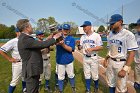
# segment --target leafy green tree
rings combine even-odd
[[[57,24],[57,23],[54,17],[51,16],[47,18],[47,20],[49,24],[49,25],[56,24]]]
[[[50,33],[48,29],[49,25],[56,24],[57,24],[57,23],[54,17],[49,17],[47,18],[40,18],[38,21],[36,30],[41,30],[45,32]]]
[[[128,27],[130,31],[133,29],[135,29],[136,25],[133,23],[131,23],[131,25],[130,23]]]
[[[0,24],[0,39],[10,39],[16,37],[15,30],[15,29],[14,25],[11,25],[11,27],[7,27],[6,25],[2,24]]]
[[[8,39],[15,38],[16,37],[15,30],[15,26],[13,25],[10,26],[12,27],[9,27],[7,31],[4,32],[4,38]]]
[[[4,34],[7,30],[8,32],[8,27],[6,25],[2,24],[0,24],[0,39],[5,39]]]
[[[105,31],[105,27],[102,25],[98,28],[97,32],[104,32]]]
[[[41,18],[40,20],[39,18],[37,25],[37,29],[35,30],[41,30],[45,32],[46,31],[49,24],[47,19],[45,18]]]

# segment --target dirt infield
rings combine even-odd
[[[100,78],[99,78],[102,83],[106,86],[107,86],[106,78],[105,73],[106,70],[102,65],[104,58],[100,57],[99,58],[100,65],[99,68],[99,74]],[[127,84],[128,89],[128,93],[136,93],[135,89],[133,88],[132,84],[134,81],[134,72],[135,71],[131,70],[129,76]],[[75,58],[76,59],[81,63],[83,63],[83,55],[77,50],[76,49],[74,53],[73,51],[73,54]],[[104,93],[102,91],[98,93]],[[116,93],[117,93],[117,92],[116,91]]]

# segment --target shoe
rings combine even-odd
[[[46,86],[45,89],[45,91],[49,92],[47,93],[52,93],[52,91],[50,87],[51,86]]]
[[[94,93],[98,93],[98,88],[94,88]]]
[[[27,89],[25,87],[22,91],[24,92],[22,93],[26,93],[27,91]]]
[[[76,93],[76,88],[74,87],[72,87],[72,93]]]
[[[86,90],[85,93],[91,93],[91,91],[90,90]]]

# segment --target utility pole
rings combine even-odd
[[[124,18],[124,7],[122,3],[122,9],[121,13],[122,11],[122,15]]]
[[[108,33],[109,29],[108,24],[107,23],[107,29],[106,27]],[[107,22],[109,22],[108,17],[108,13],[107,16]]]

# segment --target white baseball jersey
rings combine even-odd
[[[112,30],[110,33],[108,37],[108,48],[109,52],[108,55],[113,58],[122,58],[126,59],[127,57],[127,51],[137,50],[138,48],[138,47],[135,37],[133,33],[125,29],[123,29],[118,33],[114,34],[113,32],[112,34]]]
[[[41,50],[42,54],[42,58],[45,59],[51,58],[50,57],[50,52],[49,48],[45,48]],[[46,41],[48,39],[44,38],[43,41]]]
[[[18,47],[17,49],[18,38],[15,38],[11,40],[6,43],[2,46],[1,46],[0,50],[4,51],[2,52],[7,52],[11,51],[11,55],[14,59],[21,60],[21,58],[19,54]]]
[[[42,54],[42,58],[45,59],[51,58],[50,57],[50,53],[48,52],[49,50],[45,48],[41,50]]]
[[[92,34],[88,36],[89,35],[83,35],[80,39],[80,44],[83,48],[83,54],[85,54],[86,56],[87,52],[86,54],[85,49],[90,48],[92,48],[98,46],[102,46],[103,45],[100,35],[97,33],[93,32]],[[95,54],[98,52],[94,51],[91,53],[89,54],[91,55]]]
[[[136,40],[139,47],[135,54],[135,61],[136,63],[140,63],[140,35],[136,34],[135,33]]]

